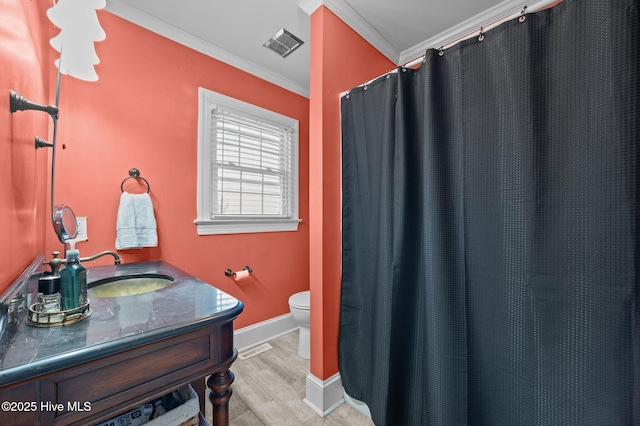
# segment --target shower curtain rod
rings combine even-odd
[[[503,23],[520,16],[526,19],[526,15],[530,13],[539,11],[562,1],[563,0],[541,0],[528,5],[523,5],[520,10],[501,17],[495,20],[490,23],[472,31],[466,32],[464,34],[446,42],[437,47],[432,47],[439,50],[443,50],[462,41],[477,35],[481,36],[487,31]],[[426,53],[402,65],[397,67],[410,68],[423,62],[426,56]],[[381,77],[393,73],[398,72],[398,68],[396,68],[365,82],[355,87],[362,87],[367,85]],[[351,89],[339,94],[341,98],[349,93]]]

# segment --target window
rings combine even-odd
[[[198,217],[196,222],[199,235],[259,232],[296,231],[300,220],[298,216],[298,120],[204,89],[199,88],[198,157]]]

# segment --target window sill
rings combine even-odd
[[[242,220],[195,220],[198,235],[236,234],[241,233],[285,232],[290,231],[297,231],[300,219],[260,219]]]

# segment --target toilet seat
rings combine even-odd
[[[302,310],[310,310],[310,291],[303,291],[292,295],[289,299],[289,305],[294,308]]]

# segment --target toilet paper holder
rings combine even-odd
[[[225,272],[225,276],[230,277],[234,277],[236,276],[236,272],[234,272],[230,269],[226,269]],[[253,272],[251,268],[249,266],[245,266],[243,269],[250,273]]]

